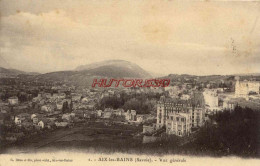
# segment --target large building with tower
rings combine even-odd
[[[194,127],[194,128],[203,126],[203,125],[205,121],[205,109],[204,104],[203,97],[200,99],[195,99],[193,98],[189,100],[185,100],[166,98],[162,97],[160,100],[157,104],[157,129],[161,128],[162,127],[166,127],[166,133],[181,136],[189,135],[191,131],[191,128]]]

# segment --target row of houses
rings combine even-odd
[[[129,110],[125,111],[122,109],[121,108],[117,109],[106,108],[104,111],[100,110],[98,110],[96,111],[97,115],[98,118],[102,118],[107,119],[117,117],[123,117],[122,121],[123,120],[127,122],[139,123],[143,123],[148,120],[151,119],[155,119],[155,117],[149,114],[137,114],[136,110]]]
[[[20,127],[24,127],[28,129],[35,127],[37,129],[42,129],[46,128],[51,129],[55,127],[55,126],[57,127],[56,123],[58,123],[60,122],[56,120],[59,118],[55,117],[47,117],[43,114],[36,113],[29,115],[31,114],[26,113],[22,113],[15,116],[15,117],[14,121],[15,125]],[[62,117],[62,121],[64,119],[66,119]]]

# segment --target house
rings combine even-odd
[[[62,110],[63,104],[62,102],[57,102],[59,103],[56,103],[57,110]]]
[[[109,93],[108,92],[104,92],[103,94],[102,92],[101,99],[107,97],[109,97]]]
[[[46,121],[41,120],[41,121],[38,122],[38,126],[42,129],[44,128]]]
[[[125,118],[125,120],[129,121],[131,117],[130,112],[128,109],[124,114]]]
[[[36,118],[38,116],[36,114],[32,114],[31,117],[31,119]]]
[[[115,92],[114,91],[110,89],[111,90],[108,90],[109,95],[112,95],[110,96],[114,95]]]
[[[73,112],[71,113],[70,114],[71,118],[75,118],[76,114]]]
[[[20,126],[22,122],[22,121],[27,120],[31,119],[30,118],[30,115],[27,113],[22,113],[20,114],[16,116],[15,116],[14,120],[15,124]]]
[[[58,127],[64,127],[68,126],[68,122],[55,122],[55,125]]]
[[[31,115],[31,119],[36,118],[40,118],[44,117],[44,114],[34,113]]]
[[[55,125],[55,121],[54,123],[55,118],[43,118],[39,120],[38,124],[37,124],[40,129],[46,128],[50,128],[49,129],[53,126]]]
[[[38,95],[38,96],[33,98],[32,101],[33,102],[40,102],[41,99],[42,101],[42,97]]]
[[[85,97],[81,99],[81,102],[84,103],[88,103],[89,101],[90,100],[86,97]]]
[[[62,115],[62,119],[67,121],[71,121],[73,117],[71,114],[67,113]],[[75,118],[75,113],[74,116]]]
[[[45,93],[44,96],[45,97],[48,99],[52,97],[53,96],[49,93]]]
[[[134,110],[129,111],[129,110],[125,113],[125,117],[127,121],[136,121],[136,111]]]
[[[8,99],[8,103],[11,105],[17,105],[18,103],[18,97],[14,96],[15,97],[11,97]]]
[[[79,102],[81,98],[81,95],[72,95],[72,101],[74,101],[75,103],[75,101]]]
[[[105,113],[104,111],[103,118],[107,119],[111,117],[112,116],[112,112],[110,112],[106,111]]]
[[[103,112],[102,110],[97,110],[96,112],[98,117],[101,117]]]
[[[117,116],[122,116],[124,114],[124,110],[121,108],[120,108],[116,110],[113,110],[113,114]]]
[[[139,123],[143,123],[145,120],[145,115],[136,115],[136,121]]]
[[[84,112],[84,118],[91,118],[92,117],[92,113],[90,112]]]
[[[33,122],[33,124],[38,124],[40,118],[41,119],[45,116],[42,114],[35,113],[31,115],[31,119]]]
[[[238,104],[238,102],[234,100],[229,100],[227,99],[223,101],[223,109],[226,110],[234,110],[235,108]]]
[[[39,120],[37,117],[35,117],[32,119],[33,123],[34,124],[38,124]]]
[[[44,105],[41,107],[41,111],[48,112],[53,112],[54,111],[54,107],[50,105]]]
[[[65,99],[66,98],[66,94],[64,93],[54,93],[51,98],[52,99],[56,100],[61,99]]]
[[[190,99],[190,95],[184,94],[182,94],[181,99],[182,100],[189,100]]]
[[[219,100],[218,96],[217,91],[216,89],[212,90],[206,89],[203,93],[204,99],[207,109],[212,111],[214,110],[218,110]]]
[[[41,99],[39,102],[40,105],[44,105],[45,103],[45,99]]]
[[[113,109],[109,108],[106,108],[103,113],[103,118],[107,119],[111,117],[113,112]]]

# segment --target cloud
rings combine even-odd
[[[161,72],[165,74],[174,73],[213,74],[223,74],[247,71],[249,64],[254,64],[249,70],[253,72],[259,71],[260,61],[258,57],[260,50],[260,26],[256,19],[259,14],[259,4],[255,3],[211,3],[184,3],[164,2],[166,3],[132,1],[118,2],[108,2],[104,3],[79,1],[78,2],[66,1],[59,4],[57,0],[51,1],[41,2],[42,7],[36,7],[32,3],[18,3],[13,6],[7,1],[3,1],[6,7],[1,18],[0,41],[1,55],[15,68],[31,71],[44,72],[73,69],[80,65],[110,59],[122,59],[136,63],[145,69],[152,72]]]

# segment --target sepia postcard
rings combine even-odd
[[[185,165],[204,166],[249,166],[260,165],[260,1],[238,0],[207,0],[203,1],[187,0],[0,0],[0,166],[78,166],[99,165],[180,166]]]

